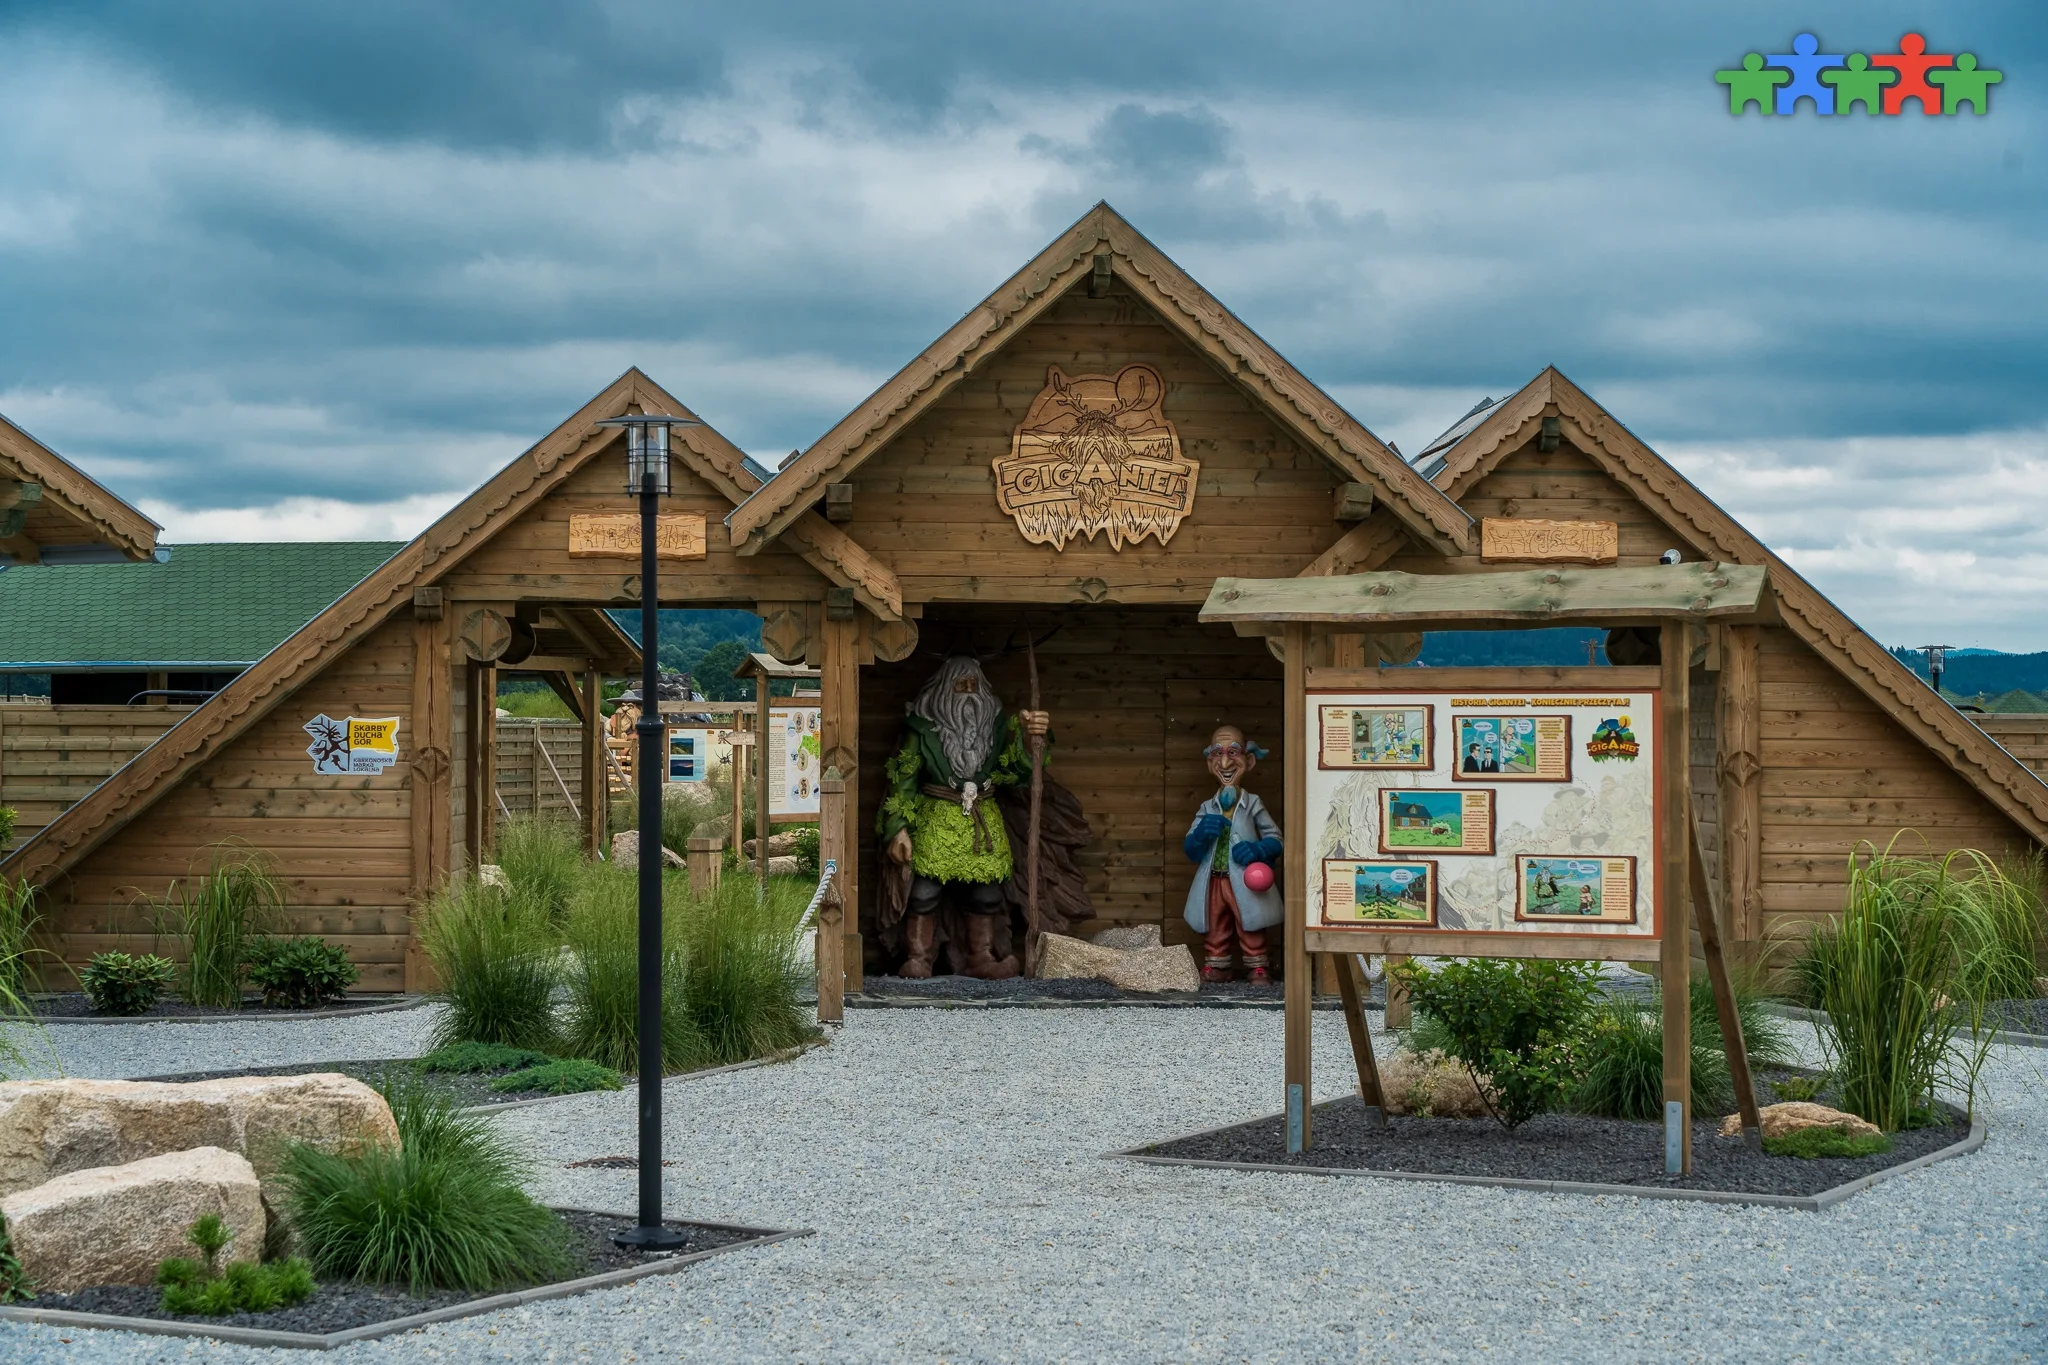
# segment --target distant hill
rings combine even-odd
[[[2011,692],[2048,693],[2048,652],[2018,654],[1982,653],[1956,651],[1947,656],[1942,682],[1944,693],[1967,697],[1998,697]],[[1925,652],[1894,647],[1893,655],[1924,679],[1928,677]]]
[[[1583,627],[1525,630],[1426,632],[1423,649],[1417,663],[1431,667],[1515,666],[1585,666],[1589,663],[1588,644],[1594,645],[1591,663],[1606,664],[1604,652],[1605,629]]]

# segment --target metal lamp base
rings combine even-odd
[[[652,1226],[641,1225],[615,1235],[613,1239],[615,1246],[626,1249],[649,1250],[665,1250],[687,1245],[690,1239],[687,1233],[678,1229],[658,1225]]]

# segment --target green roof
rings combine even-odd
[[[0,671],[31,672],[81,670],[242,668],[263,657],[402,548],[401,541],[192,544],[169,546],[167,562],[17,566],[0,571]]]

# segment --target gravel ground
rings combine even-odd
[[[2039,1051],[2002,1048],[1989,1069],[1991,1142],[1980,1153],[1895,1179],[1824,1214],[1418,1184],[1146,1167],[1100,1154],[1278,1109],[1281,1016],[1259,1011],[1037,1010],[859,1013],[832,1043],[791,1063],[671,1084],[667,1187],[672,1216],[818,1229],[819,1236],[719,1257],[689,1275],[456,1323],[338,1353],[340,1361],[1260,1361],[1402,1359],[2013,1361],[2048,1355],[2048,1092]],[[538,1192],[562,1204],[630,1209],[634,1173],[566,1164],[632,1150],[633,1096],[603,1093],[510,1112],[493,1121],[545,1163]],[[252,1361],[265,1353],[233,1347],[0,1324],[0,1360],[27,1362]],[[1316,1016],[1316,1082],[1323,1099],[1345,1093],[1350,1065],[1340,1016]],[[369,1056],[357,1034],[333,1045],[331,1056]],[[156,1057],[136,1072],[179,1069]]]
[[[415,1057],[426,1051],[441,1008],[431,1006],[337,1018],[308,1019],[270,1016],[221,1022],[148,1021],[115,1025],[52,1025],[39,1032],[2,1024],[30,1058],[19,1074],[25,1076],[65,1075],[92,1078],[127,1078],[344,1059]]]
[[[44,1019],[106,1019],[112,1017],[99,1014],[82,991],[33,996],[31,1003],[35,1014]],[[217,1007],[193,1005],[175,996],[161,997],[148,1011],[134,1018],[187,1018],[219,1015],[224,1012]],[[319,1008],[321,1012],[374,1008],[381,1005],[404,1002],[405,996],[390,994],[346,996]],[[243,996],[242,1012],[257,1017],[282,1018],[305,1017],[309,1011],[274,1008],[264,1003],[260,995]]]

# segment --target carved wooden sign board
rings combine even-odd
[[[637,513],[612,514],[572,514],[569,524],[568,554],[573,557],[603,557],[636,558],[641,554],[641,527]],[[656,529],[658,558],[668,560],[689,560],[706,558],[706,518],[700,514],[659,515]]]
[[[1481,561],[1547,562],[1593,564],[1612,564],[1618,559],[1618,526],[1615,522],[1486,517],[1481,520]]]
[[[1105,532],[1112,551],[1153,536],[1163,547],[1192,508],[1200,464],[1183,456],[1177,432],[1163,416],[1164,381],[1151,365],[1130,364],[1115,373],[1067,376],[1055,365],[1015,431],[1011,452],[992,461],[999,508],[1014,519],[1024,539],[1061,549],[1076,535],[1089,540]]]

